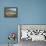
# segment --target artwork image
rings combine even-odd
[[[17,13],[18,15],[17,11],[17,7],[5,7],[4,10],[4,16],[7,17],[17,17],[18,16]]]

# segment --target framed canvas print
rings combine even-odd
[[[17,7],[5,7],[4,10],[4,16],[7,17],[17,17],[18,15],[18,11]]]

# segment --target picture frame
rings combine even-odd
[[[18,8],[16,7],[5,7],[4,10],[4,17],[18,17]]]

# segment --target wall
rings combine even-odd
[[[8,43],[8,41],[7,37],[10,31],[11,32],[12,31],[13,32],[17,32],[18,30],[17,29],[17,25],[20,24],[46,24],[46,0],[0,0],[0,44],[3,43]],[[4,7],[7,7],[5,6],[10,7],[16,7],[17,5],[18,9],[18,18],[5,18],[4,15]]]

